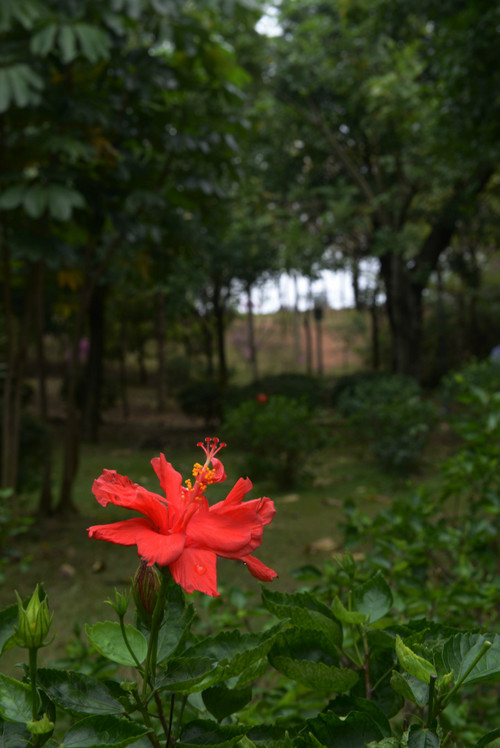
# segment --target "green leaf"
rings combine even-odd
[[[26,189],[26,185],[22,184],[23,185],[14,185],[4,190],[0,197],[0,209],[9,210],[19,207],[22,203]],[[0,91],[1,89],[1,76],[0,78]]]
[[[404,644],[400,636],[396,635],[396,652],[400,665],[406,672],[429,685],[431,675],[436,674],[435,666],[430,662],[414,653],[411,649]]]
[[[377,621],[389,612],[393,604],[393,598],[392,593],[381,572],[379,571],[369,580],[355,589],[354,594],[355,603],[358,611],[366,615],[370,623]]]
[[[424,706],[428,704],[429,694],[429,686],[413,676],[404,673],[404,674],[394,671],[390,681],[391,686],[396,693],[413,702],[420,706]]]
[[[202,696],[203,702],[208,710],[219,722],[226,717],[242,709],[252,698],[252,686],[236,689],[230,689],[224,684],[219,684],[203,691]]]
[[[88,717],[76,723],[65,735],[62,744],[62,748],[105,748],[109,746],[121,747],[129,745],[148,733],[148,729],[137,723],[111,716],[94,716]]]
[[[82,22],[74,24],[74,32],[78,39],[83,56],[92,63],[96,63],[101,59],[107,59],[109,56],[109,40],[107,35],[103,30],[89,24]]]
[[[7,68],[0,68],[0,113],[7,111],[10,105],[12,94],[10,86],[9,77]]]
[[[358,680],[358,674],[352,670],[327,665],[321,662],[314,662],[303,660],[298,660],[281,655],[270,655],[271,664],[280,672],[290,678],[315,690],[343,693],[351,689]]]
[[[498,738],[500,738],[500,727],[484,735],[476,744],[476,748],[483,748]]]
[[[436,734],[426,728],[421,728],[413,726],[410,729],[410,733],[408,737],[408,742],[407,744],[408,748],[439,748],[440,742]]]
[[[454,636],[445,643],[443,650],[443,661],[446,669],[454,671],[454,681],[458,682],[470,667],[486,641],[491,642],[491,647],[481,658],[463,681],[465,683],[477,683],[490,680],[497,680],[500,676],[500,636],[496,635],[489,637],[484,635],[468,633],[462,633]]]
[[[0,674],[0,716],[4,719],[10,721],[26,723],[32,719],[32,714],[31,691],[30,686],[3,674]]]
[[[157,661],[159,664],[163,662],[177,650],[184,640],[189,631],[192,622],[195,616],[195,612],[192,604],[187,604],[182,590],[179,585],[175,584],[172,580],[167,589],[167,600],[163,620],[159,631]]]
[[[31,736],[24,724],[13,722],[0,722],[0,748],[19,748],[28,744],[31,738]]]
[[[94,624],[93,627],[86,623],[86,632],[90,642],[101,654],[114,662],[124,665],[135,666],[135,662],[126,645],[123,638],[119,623],[107,621]],[[125,626],[125,630],[128,641],[138,661],[142,662],[145,660],[147,652],[147,642],[143,634],[133,626],[129,624]]]
[[[47,187],[39,183],[30,186],[25,193],[23,201],[23,206],[26,213],[32,218],[37,219],[42,215],[47,205],[49,195]]]
[[[369,741],[379,740],[385,737],[373,720],[370,715],[360,711],[353,710],[345,718],[339,716],[332,712],[321,713],[317,717],[307,721],[305,731],[310,731],[323,746],[349,748],[363,748]]]
[[[104,683],[88,675],[67,671],[44,668],[38,670],[38,680],[39,686],[56,705],[73,714],[120,714],[124,711],[122,706]]]
[[[0,611],[0,654],[16,645],[15,627],[16,627],[18,620],[18,604],[14,604]]]
[[[209,687],[218,681],[223,680],[221,670],[213,658],[191,657],[174,658],[168,661],[167,665],[166,672],[156,680],[156,687],[160,690],[164,689],[175,692],[193,693]]]
[[[30,41],[30,49],[32,54],[43,57],[50,53],[53,49],[58,26],[57,23],[49,22],[33,35]]]
[[[239,739],[246,731],[247,727],[243,725],[229,725],[221,726],[211,720],[192,720],[182,731],[180,737],[180,747],[185,748],[192,746],[216,746],[219,748],[228,748],[235,745]]]
[[[66,221],[70,219],[74,208],[84,207],[85,203],[82,195],[78,192],[70,188],[60,185],[52,184],[48,186],[48,208],[52,217],[57,220]]]
[[[368,620],[368,615],[358,611],[350,611],[346,609],[338,597],[337,596],[333,599],[332,610],[336,618],[343,623],[352,624],[361,624]]]
[[[58,41],[62,56],[62,61],[67,64],[73,61],[77,55],[75,34],[71,25],[65,24],[60,29],[58,37]]]
[[[309,592],[289,594],[271,591],[264,589],[262,593],[262,599],[265,605],[273,614],[282,619],[290,619],[292,623],[299,627],[321,631],[331,637],[332,642],[340,646],[342,642],[342,630],[341,626],[329,608],[316,599]]]

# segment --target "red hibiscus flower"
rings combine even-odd
[[[205,495],[207,484],[224,481],[226,476],[222,462],[214,456],[224,445],[214,438],[199,444],[206,453],[205,465],[195,464],[193,471],[194,482],[188,480],[182,486],[182,477],[165,458],[163,454],[151,461],[166,498],[151,492],[112,470],[105,470],[94,482],[92,490],[98,502],[105,507],[109,503],[139,512],[142,516],[105,525],[88,527],[89,537],[127,546],[136,545],[140,557],[150,565],[168,566],[175,581],[188,593],[198,590],[209,595],[218,596],[216,570],[217,557],[240,560],[246,564],[251,574],[262,581],[271,581],[278,574],[250,554],[261,544],[264,526],[270,523],[275,513],[274,502],[265,497],[244,502],[244,497],[253,486],[249,479],[240,478],[224,500],[210,506]]]

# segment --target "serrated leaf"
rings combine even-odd
[[[408,742],[407,744],[408,748],[439,748],[440,743],[439,739],[435,733],[426,728],[417,728],[415,729],[411,729],[408,738]]]
[[[419,656],[406,646],[399,635],[397,635],[395,648],[399,663],[406,672],[429,685],[431,675],[436,674],[435,666],[427,660]]]
[[[391,686],[396,693],[413,702],[420,706],[427,705],[429,697],[429,686],[425,683],[412,676],[393,671],[390,682]]]
[[[472,664],[486,641],[490,641],[492,646],[488,649],[465,679],[464,683],[476,683],[491,680],[496,680],[500,678],[500,635],[488,637],[484,635],[468,633],[462,633],[454,636],[446,642],[443,648],[443,661],[446,669],[454,671],[455,682],[460,680]]]
[[[262,593],[262,599],[265,606],[280,619],[289,619],[297,626],[311,630],[322,631],[329,636],[334,643],[340,646],[342,642],[342,627],[328,607],[317,600],[309,592],[290,594],[270,591],[264,589]]]
[[[186,600],[181,588],[177,584],[173,583],[169,585],[167,591],[167,599],[164,616],[160,629],[158,639],[157,662],[159,664],[163,662],[175,652],[182,643],[189,632],[190,626],[195,616],[195,612],[191,603],[187,604]]]
[[[0,748],[19,748],[28,745],[31,738],[31,736],[24,724],[13,722],[0,722]]]
[[[377,621],[389,612],[393,604],[393,598],[392,593],[381,572],[377,572],[373,577],[358,587],[354,591],[354,597],[357,610],[367,616],[370,623]]]
[[[123,707],[104,683],[88,675],[67,671],[45,668],[39,668],[38,673],[39,686],[56,705],[73,714],[123,714]]]
[[[137,723],[111,716],[94,716],[88,717],[76,723],[65,735],[62,744],[62,748],[105,748],[110,745],[119,748],[129,745],[148,733],[148,729]]]
[[[352,670],[327,665],[321,662],[315,662],[295,659],[281,655],[270,655],[269,658],[272,665],[280,672],[290,678],[315,690],[343,693],[351,689],[358,680],[358,674]]]
[[[216,746],[219,748],[229,748],[235,745],[239,739],[247,730],[246,726],[242,725],[227,725],[221,726],[211,720],[192,720],[181,732],[179,745],[183,748],[187,748],[190,746]]]
[[[174,658],[168,661],[166,671],[157,679],[155,684],[157,689],[179,692],[192,693],[202,690],[209,687],[218,681],[223,680],[222,675],[216,661],[210,658],[203,658],[198,656],[193,658],[187,657]]]
[[[114,662],[124,665],[135,666],[136,664],[123,638],[119,623],[107,621],[92,625],[86,624],[86,632],[90,642],[101,654]],[[128,642],[138,661],[142,662],[145,660],[147,652],[147,642],[143,634],[138,629],[127,623],[125,630]]]
[[[228,688],[225,684],[221,684],[208,688],[202,692],[202,696],[203,702],[208,710],[219,722],[226,717],[237,712],[245,706],[252,699],[252,686],[247,686],[243,688],[233,689]]]
[[[10,721],[26,723],[32,719],[31,686],[0,673],[0,716],[4,719]]]
[[[331,712],[323,713],[312,719],[307,721],[305,729],[312,733],[321,745],[333,745],[359,747],[364,746],[371,741],[379,740],[385,737],[369,715],[358,711],[352,711],[344,719]],[[333,734],[335,738],[335,743],[331,743]]]

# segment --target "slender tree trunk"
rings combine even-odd
[[[246,289],[248,302],[247,322],[249,357],[252,379],[253,383],[257,383],[259,379],[257,355],[257,350],[255,340],[255,323],[253,311],[253,307],[251,294],[252,288],[249,282]]]
[[[156,292],[156,323],[157,345],[158,367],[157,404],[157,410],[163,413],[166,409],[166,396],[167,384],[166,361],[165,349],[166,327],[165,297],[164,293],[161,289]]]
[[[294,287],[294,297],[293,320],[293,334],[294,356],[294,360],[298,363],[301,358],[300,326],[299,296],[298,285],[298,277],[297,273],[293,273]]]
[[[122,316],[120,320],[119,347],[119,367],[120,389],[120,394],[122,406],[123,418],[128,419],[130,411],[128,397],[128,382],[126,362],[126,355],[127,351],[126,342],[126,322],[124,317]]]
[[[40,416],[46,427],[47,435],[44,451],[44,460],[42,470],[42,481],[37,512],[42,515],[49,515],[52,511],[52,460],[53,444],[49,413],[47,386],[47,368],[44,344],[45,324],[44,294],[45,282],[45,267],[44,262],[40,261],[37,266],[37,272],[36,309],[35,313],[36,321],[36,346],[39,401],[39,408]]]
[[[373,294],[369,308],[371,327],[371,349],[372,367],[373,371],[378,371],[380,367],[380,345],[379,322],[378,308],[376,302],[378,288],[374,288]]]
[[[4,224],[2,247],[6,349],[6,369],[3,387],[2,430],[2,487],[9,487],[16,491],[18,478],[22,404],[22,395],[24,367],[35,297],[34,288],[35,273],[33,267],[29,269],[25,293],[26,301],[16,341],[15,322],[12,304],[11,287],[11,261],[6,224]]]
[[[311,331],[310,314],[310,310],[305,310],[303,318],[304,333],[305,339],[306,361],[306,371],[308,375],[312,375],[313,373],[312,339]]]
[[[218,375],[221,392],[225,391],[228,381],[228,374],[225,341],[225,305],[221,295],[221,292],[217,285],[214,288],[213,305],[215,325],[216,335],[216,344],[218,364]]]
[[[101,411],[104,355],[105,309],[108,288],[98,283],[94,288],[90,299],[88,312],[90,336],[90,347],[85,365],[83,413],[82,425],[84,434],[94,443],[99,442],[99,428],[101,421]]]

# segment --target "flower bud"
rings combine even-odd
[[[48,604],[48,599],[43,589],[37,585],[33,594],[25,609],[23,603],[18,593],[16,592],[18,604],[18,623],[16,629],[16,639],[19,646],[31,649],[36,649],[43,646],[52,622],[52,614],[49,613]]]
[[[121,620],[125,615],[128,607],[130,597],[130,593],[122,593],[115,588],[115,600],[107,600],[106,602],[112,606],[116,613]]]
[[[138,617],[147,627],[151,625],[152,617],[161,583],[158,573],[153,567],[149,566],[144,562],[141,562],[132,581],[132,592],[136,606]]]

